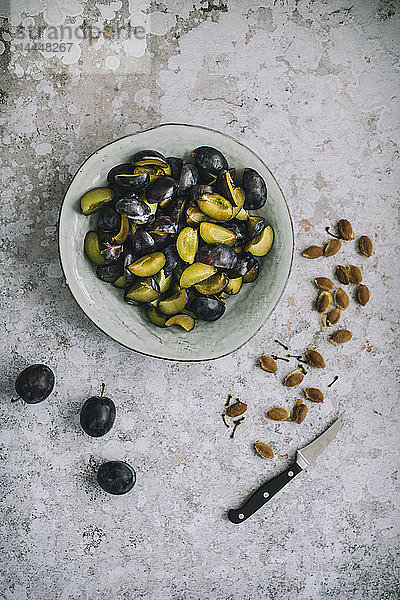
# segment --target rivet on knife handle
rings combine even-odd
[[[301,468],[296,462],[286,470],[264,484],[257,489],[238,510],[231,509],[228,513],[228,517],[230,521],[236,524],[243,522],[252,515],[267,502],[298,474],[303,470]]]

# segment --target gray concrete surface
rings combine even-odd
[[[7,600],[130,600],[383,599],[398,598],[398,447],[399,439],[397,362],[399,277],[398,218],[398,41],[400,4],[395,1],[214,1],[112,2],[14,0],[8,8],[13,30],[2,34],[1,197],[0,276],[1,312],[1,441],[0,598]],[[144,357],[122,348],[93,327],[69,294],[58,262],[57,218],[64,191],[80,163],[97,147],[128,133],[171,120],[207,125],[235,136],[263,156],[277,178],[290,204],[296,235],[296,252],[291,280],[277,310],[254,339],[234,354],[211,363],[177,364]],[[296,354],[312,343],[326,356],[327,369],[307,374],[305,382],[326,391],[325,404],[311,406],[304,424],[285,423],[277,427],[265,419],[263,410],[279,403],[291,408],[299,392],[283,388],[281,380],[295,363],[281,363],[277,377],[258,369],[256,359],[262,353],[279,353],[275,338],[285,341]],[[255,486],[283,469],[301,446],[323,430],[345,407],[347,420],[340,436],[316,465],[296,479],[283,493],[242,526],[235,527],[225,519],[226,509],[237,506]],[[364,310],[352,301],[341,322],[354,333],[346,347],[332,347],[312,306],[315,296],[312,277],[332,274],[335,264],[360,264],[373,298]],[[74,25],[75,29],[126,23],[131,15],[134,24],[146,27],[146,38],[81,40],[75,35],[69,52],[50,46],[50,53],[19,48],[18,27]],[[339,257],[310,262],[300,256],[305,246],[328,241],[324,228],[346,216],[357,234],[369,233],[377,249],[371,260],[358,256],[354,242],[346,243]],[[28,363],[44,361],[56,371],[56,392],[42,405],[10,404],[15,376]],[[103,380],[119,412],[113,429],[103,440],[89,439],[79,430],[78,413],[83,400],[98,391]],[[94,482],[96,465],[107,458],[124,458],[137,468],[138,483],[130,495],[116,499],[101,492]],[[228,391],[249,403],[247,418],[232,441],[219,416]],[[277,458],[269,463],[254,455],[252,444],[258,439],[272,443]],[[43,33],[53,42],[54,28]],[[336,374],[340,380],[326,388]]]

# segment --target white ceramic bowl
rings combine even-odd
[[[61,263],[67,283],[75,299],[91,321],[112,338],[130,349],[152,356],[171,360],[194,361],[213,359],[229,354],[249,340],[262,326],[277,304],[289,277],[293,254],[293,229],[290,214],[282,192],[272,174],[260,158],[244,145],[229,136],[203,127],[180,124],[167,124],[121,138],[95,151],[80,167],[67,190],[60,213],[59,230],[59,246]],[[107,173],[115,165],[126,162],[138,150],[149,148],[160,151],[166,156],[190,157],[193,149],[203,144],[219,148],[227,159],[229,164],[237,168],[252,167],[262,175],[267,184],[269,200],[261,210],[254,212],[267,217],[275,232],[274,244],[268,255],[260,260],[260,275],[254,284],[244,284],[239,294],[228,299],[225,313],[221,319],[211,323],[199,321],[191,332],[186,332],[177,327],[159,328],[147,320],[144,311],[123,302],[123,291],[101,281],[96,277],[95,269],[84,254],[84,239],[87,231],[95,229],[96,215],[84,216],[80,211],[80,199],[85,192],[95,187],[107,185]]]

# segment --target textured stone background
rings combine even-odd
[[[399,256],[396,196],[399,185],[398,155],[399,85],[396,77],[400,5],[397,1],[337,0],[260,2],[166,0],[149,4],[122,1],[101,4],[74,0],[12,0],[12,26],[126,22],[130,15],[149,30],[146,40],[74,43],[70,53],[24,52],[12,46],[13,35],[4,31],[0,47],[5,75],[2,80],[0,288],[1,300],[1,441],[0,598],[8,600],[222,599],[393,599],[398,597],[398,382],[396,378]],[[80,163],[96,148],[123,135],[170,120],[213,126],[246,143],[264,158],[284,190],[292,212],[297,240],[293,274],[278,308],[256,337],[233,355],[208,364],[176,364],[144,357],[122,348],[94,328],[75,303],[64,283],[57,252],[57,218],[64,191]],[[279,403],[291,408],[298,393],[282,388],[281,380],[292,365],[281,364],[276,377],[259,370],[255,359],[263,352],[280,352],[274,338],[284,340],[295,353],[312,343],[326,356],[327,370],[307,375],[307,383],[327,390],[325,404],[312,406],[304,425],[289,423],[276,427],[264,418],[263,410]],[[364,310],[353,302],[341,321],[355,333],[346,347],[332,348],[313,308],[313,276],[332,275],[336,262],[361,264],[373,298]],[[243,526],[235,527],[225,518],[226,509],[237,506],[250,490],[285,467],[298,449],[319,433],[346,407],[347,417],[341,435],[319,462]],[[299,254],[309,244],[327,242],[324,227],[343,217],[350,219],[357,234],[373,234],[376,252],[370,260],[358,256],[354,242],[347,243],[339,257],[309,262]],[[42,405],[10,404],[15,376],[21,368],[36,360],[48,363],[56,371],[56,392]],[[84,436],[78,426],[79,407],[89,395],[97,393],[103,380],[117,405],[118,417],[112,432],[99,441]],[[119,499],[105,495],[94,483],[96,464],[110,458],[126,459],[137,468],[138,482],[132,493]],[[249,403],[248,418],[231,441],[219,413],[229,391]],[[278,458],[270,464],[253,455],[252,444],[259,439],[272,443]],[[336,374],[340,379],[330,390],[326,387]]]

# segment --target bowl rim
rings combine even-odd
[[[163,122],[156,125],[117,138],[97,148],[85,158],[76,170],[64,194],[62,202],[60,206],[57,224],[58,240],[58,248],[59,260],[63,275],[69,291],[75,302],[86,317],[92,324],[106,336],[110,338],[115,342],[132,352],[136,352],[144,356],[148,356],[160,360],[164,360],[185,363],[195,363],[216,360],[223,358],[232,354],[241,348],[253,338],[261,329],[276,309],[287,287],[292,270],[294,257],[295,239],[293,221],[286,198],[279,183],[270,169],[259,155],[245,144],[229,134],[203,125],[189,124],[182,122]],[[235,348],[217,356],[213,356],[208,358],[182,358],[164,357],[140,350],[134,349],[117,339],[111,334],[103,330],[86,312],[80,304],[71,289],[64,267],[62,258],[61,243],[60,226],[63,209],[66,197],[77,174],[91,157],[105,148],[114,143],[129,137],[145,132],[155,130],[165,126],[181,126],[190,128],[201,129],[219,134],[232,140],[256,156],[270,173],[279,189],[286,207],[291,230],[292,241],[290,261],[287,276],[280,294],[271,310],[257,329],[248,338]]]

